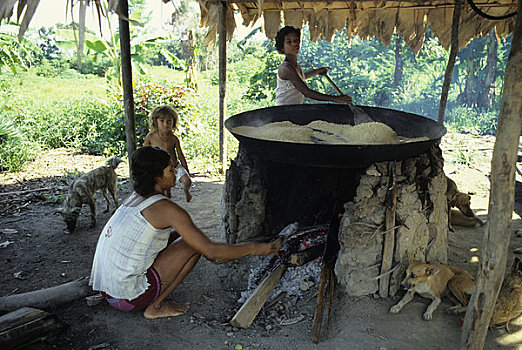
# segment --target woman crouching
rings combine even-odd
[[[165,300],[192,270],[202,255],[212,261],[230,260],[249,255],[266,255],[276,252],[278,248],[277,244],[265,243],[238,245],[232,245],[212,242],[202,231],[197,228],[186,211],[163,195],[165,190],[175,186],[176,178],[176,170],[169,155],[165,150],[155,147],[144,147],[136,151],[132,159],[132,176],[134,183],[134,193],[130,195],[109,220],[100,235],[96,249],[89,283],[94,290],[100,291],[112,307],[125,311],[144,310],[144,317],[148,319],[181,315],[187,312],[189,305]],[[173,228],[179,235],[170,235]]]

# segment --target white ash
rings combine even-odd
[[[305,292],[300,287],[301,281],[305,280],[312,282],[316,285],[319,283],[321,267],[321,261],[316,260],[299,267],[289,267],[283,275],[281,279],[276,286],[266,303],[268,304],[283,292],[286,292],[286,299],[296,302],[302,298]],[[256,268],[249,270],[251,271],[248,278],[248,286],[246,291],[241,292],[241,295],[237,302],[243,304],[251,295],[262,279],[261,274],[265,273],[268,265],[270,261],[270,257],[260,257]]]

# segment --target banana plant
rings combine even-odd
[[[85,45],[96,54],[102,54],[111,60],[112,66],[107,72],[106,78],[109,86],[116,87],[121,91],[122,82],[121,73],[120,46],[119,48],[120,36],[117,30],[113,31],[110,19],[111,18],[107,17],[108,28],[111,35],[109,39],[85,40]],[[145,75],[147,72],[143,65],[145,61],[142,54],[149,48],[156,45],[158,40],[163,39],[163,37],[159,36],[148,38],[141,36],[141,38],[134,38],[131,42],[131,59],[133,72],[139,75]],[[141,11],[135,11],[130,17],[133,27],[139,26],[139,22],[141,15]]]
[[[20,44],[17,39],[14,35],[4,33],[0,33],[0,71],[4,66],[9,68],[13,73],[16,73],[18,68],[22,67],[24,70],[27,66],[24,57],[31,57],[31,50],[39,50],[35,45],[31,45],[28,41],[24,40]]]
[[[200,53],[201,47],[200,45],[195,45],[193,48],[191,63],[187,63],[187,61],[179,58],[175,55],[164,48],[161,49],[160,52],[165,58],[169,64],[170,64],[175,68],[179,69],[185,72],[185,78],[184,82],[188,87],[195,88],[197,87],[197,77],[195,69],[195,66]]]

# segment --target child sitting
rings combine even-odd
[[[174,108],[168,105],[161,105],[154,108],[149,117],[149,127],[150,131],[146,137],[144,142],[144,146],[156,146],[165,149],[171,157],[177,171],[176,176],[176,182],[181,182],[185,193],[186,201],[190,202],[193,195],[189,192],[191,184],[190,173],[189,174],[187,163],[181,148],[179,139],[174,135],[173,130],[177,129],[178,116]],[[171,194],[170,189],[163,194],[170,198]]]

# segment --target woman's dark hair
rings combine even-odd
[[[275,46],[278,52],[282,54],[284,54],[284,41],[286,36],[291,33],[295,33],[299,38],[301,35],[301,30],[292,26],[285,26],[278,31],[275,38]]]
[[[153,195],[155,191],[154,187],[156,183],[155,178],[163,176],[163,171],[169,164],[171,159],[167,151],[160,147],[145,146],[137,150],[132,157],[131,168],[132,179],[134,183],[133,185],[135,192],[143,196]]]

